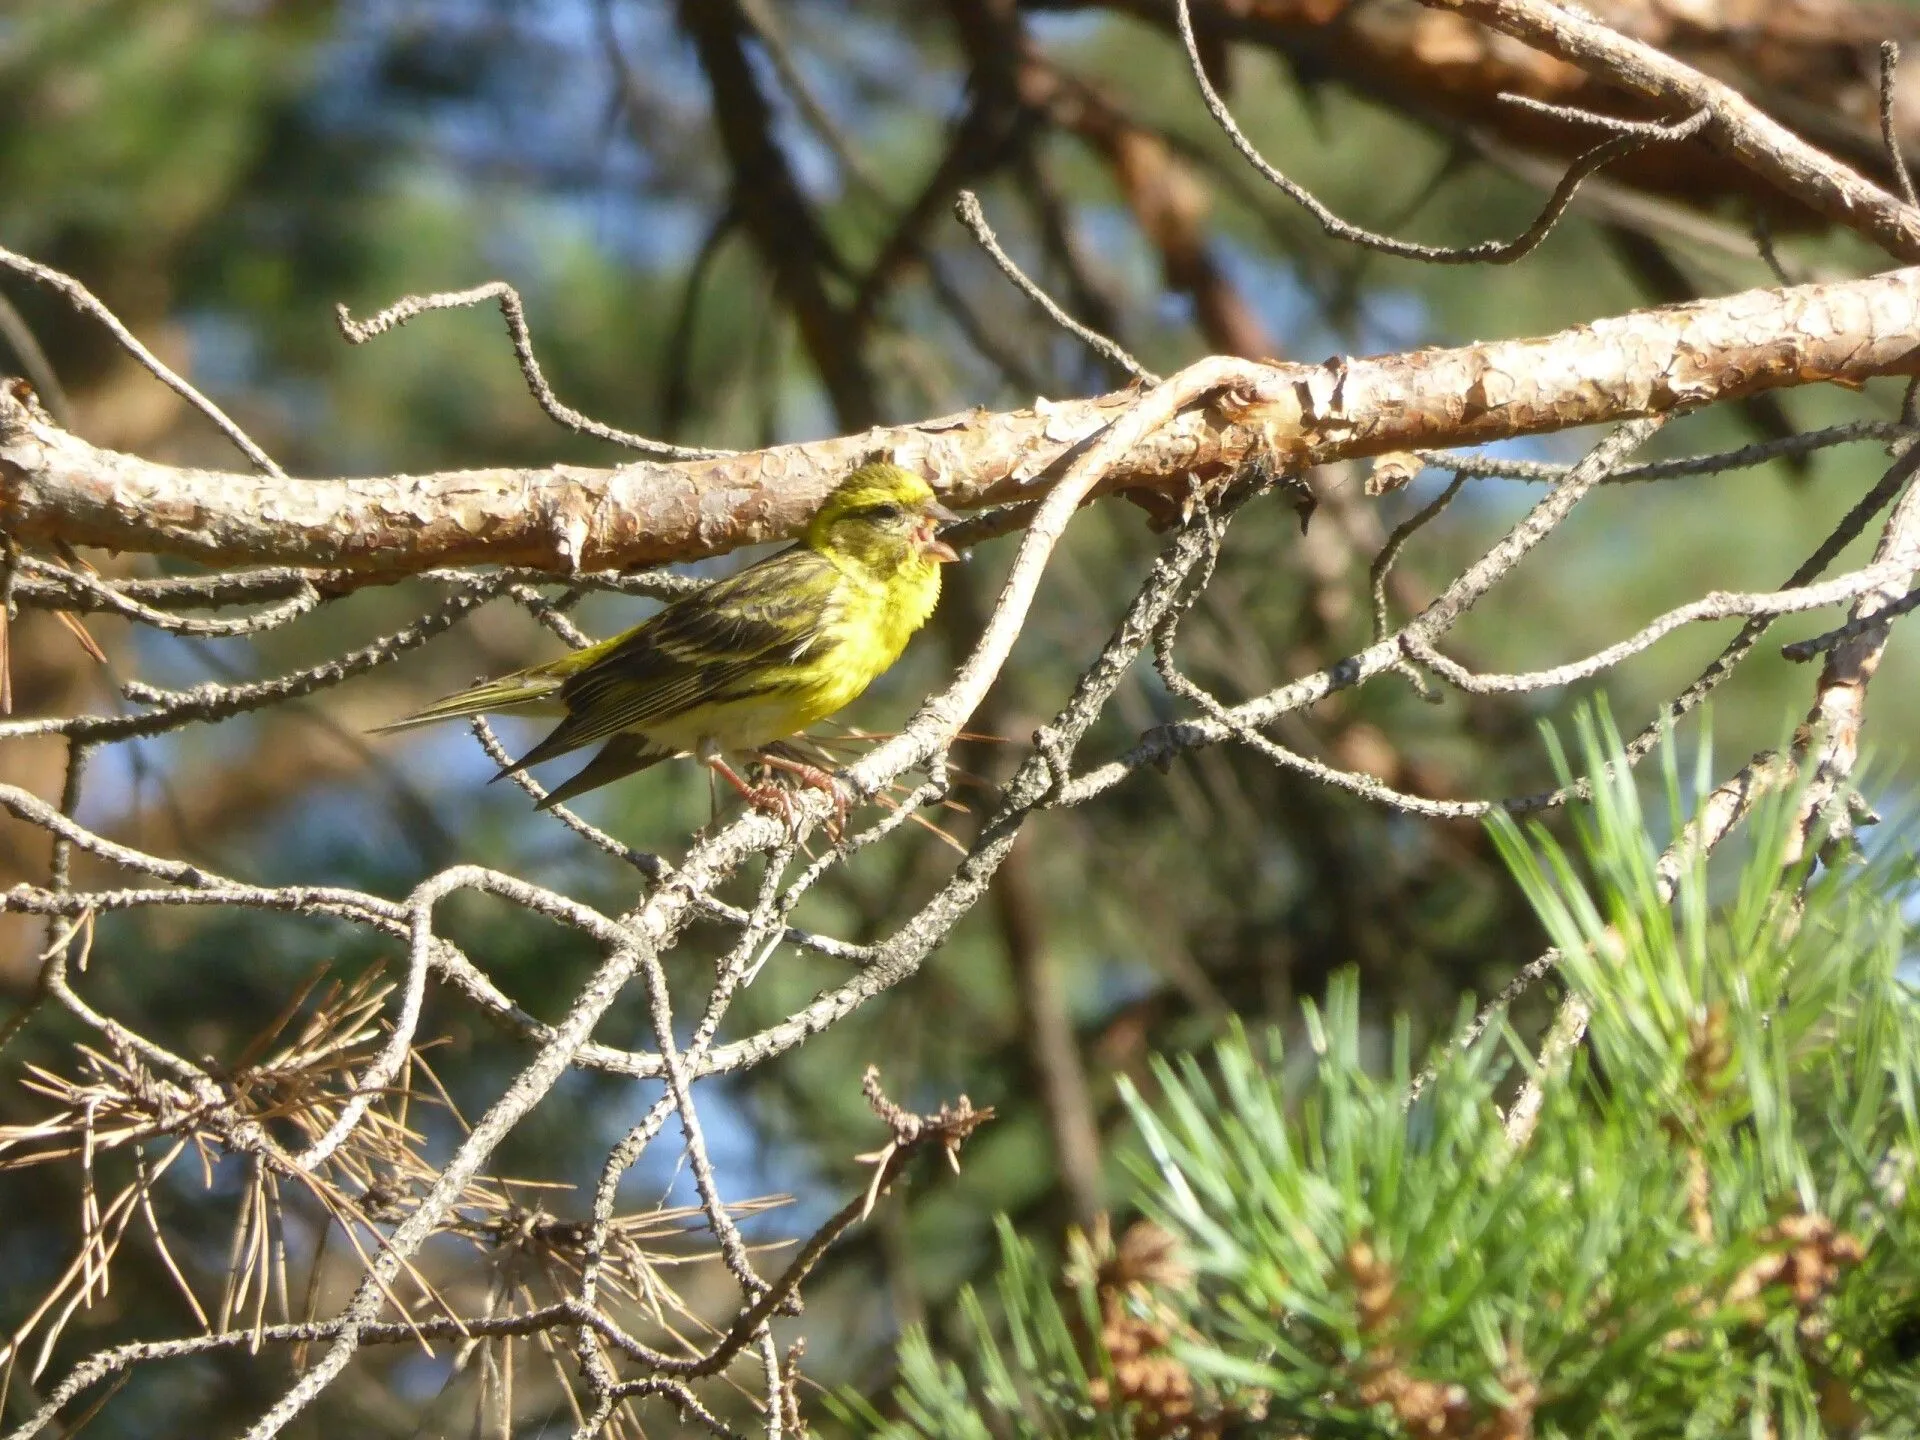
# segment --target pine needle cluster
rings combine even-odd
[[[1920,1434],[1920,1011],[1910,958],[1914,866],[1894,835],[1863,855],[1797,860],[1795,794],[1762,801],[1737,852],[1714,860],[1683,844],[1664,852],[1656,831],[1679,835],[1710,791],[1708,756],[1685,778],[1673,746],[1663,751],[1666,815],[1648,816],[1610,725],[1587,717],[1579,731],[1593,798],[1576,812],[1569,841],[1498,819],[1494,837],[1561,955],[1557,973],[1590,1012],[1588,1039],[1563,1072],[1546,1074],[1509,1029],[1443,1057],[1434,1080],[1409,1104],[1413,1056],[1404,1022],[1384,1048],[1349,977],[1305,1013],[1305,1054],[1286,1053],[1278,1036],[1229,1035],[1207,1055],[1163,1063],[1127,1098],[1142,1143],[1127,1201],[1143,1218],[1117,1242],[1084,1238],[1063,1267],[1003,1226],[1001,1272],[991,1293],[964,1296],[952,1345],[913,1332],[902,1345],[902,1383],[887,1401],[843,1398],[843,1415],[889,1440],[917,1437],[1349,1437],[1522,1440],[1526,1437],[1902,1437]],[[1544,1089],[1537,1124],[1517,1139],[1503,1109],[1524,1083]]]

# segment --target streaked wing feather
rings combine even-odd
[[[755,681],[803,658],[816,638],[832,596],[832,563],[811,550],[795,547],[668,606],[590,668],[569,677],[559,690],[570,714],[519,762],[524,767],[625,731],[658,727],[703,705],[748,697],[772,687]]]

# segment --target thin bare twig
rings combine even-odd
[[[497,575],[483,578],[451,596],[420,619],[372,643],[303,670],[269,680],[235,685],[204,683],[185,691],[166,691],[132,680],[122,687],[128,698],[154,708],[137,715],[86,715],[0,722],[0,739],[42,734],[59,734],[94,745],[162,733],[186,722],[212,722],[325,689],[390,662],[450,628],[505,587],[504,579]]]
[[[72,428],[71,407],[59,378],[30,326],[10,299],[0,292],[0,336],[14,353],[37,396],[55,422],[65,428]]]
[[[1147,369],[1118,343],[1074,319],[1040,286],[1025,274],[1000,245],[985,216],[977,196],[971,190],[962,190],[954,205],[955,216],[1011,282],[1045,311],[1053,322],[1110,362],[1146,385],[1159,384],[1161,377]]]
[[[425,312],[472,307],[492,300],[497,302],[508,329],[515,356],[530,392],[547,415],[563,426],[655,457],[669,459],[709,459],[734,453],[729,451],[677,446],[645,437],[594,420],[557,400],[536,359],[518,290],[505,281],[493,281],[462,291],[405,296],[362,322],[353,320],[345,304],[336,305],[336,318],[342,334],[351,344],[361,344]]]
[[[1192,22],[1191,0],[1175,0],[1175,14],[1191,72],[1212,117],[1243,156],[1273,185],[1312,214],[1329,236],[1373,251],[1425,263],[1447,265],[1512,263],[1528,255],[1552,232],[1584,179],[1607,165],[1655,142],[1681,142],[1701,132],[1709,122],[1710,113],[1702,108],[1675,122],[1635,124],[1529,101],[1520,102],[1581,119],[1616,133],[1573,160],[1536,220],[1511,241],[1487,241],[1456,248],[1430,246],[1384,236],[1342,220],[1309,191],[1274,167],[1243,133],[1207,74]]]
[[[1402,550],[1419,531],[1440,515],[1457,496],[1471,477],[1467,471],[1456,471],[1448,485],[1435,499],[1401,522],[1390,533],[1369,567],[1369,584],[1373,615],[1373,640],[1378,643],[1386,638],[1391,628],[1387,587],[1389,576]],[[1423,675],[1410,664],[1397,667],[1423,699],[1431,701],[1437,698]]]
[[[105,304],[75,278],[0,246],[0,264],[60,295],[77,309],[101,323],[117,342],[144,368],[210,420],[262,473],[283,479],[285,472],[217,405],[153,354]]]
[[[1779,284],[1786,285],[1794,283],[1793,275],[1784,264],[1776,248],[1772,224],[1764,210],[1756,206],[1751,213],[1750,233],[1756,250],[1769,272]]]
[[[33,603],[46,604],[77,597],[81,608],[113,613],[164,632],[201,638],[228,638],[278,628],[317,608],[323,602],[321,592],[306,578],[291,582],[291,593],[253,613],[238,617],[198,619],[180,616],[135,598],[119,585],[80,570],[21,556],[17,564],[22,578],[43,582],[46,588],[27,592]]]
[[[1147,766],[1160,764],[1175,755],[1262,728],[1337,691],[1360,684],[1404,658],[1404,635],[1413,634],[1427,640],[1446,631],[1519,561],[1557,527],[1574,506],[1615,465],[1659,428],[1662,420],[1652,417],[1620,426],[1594,448],[1549,494],[1399,632],[1325,668],[1228,708],[1223,716],[1181,722],[1149,733],[1120,758],[1075,777],[1062,788],[1060,803],[1082,804]],[[1402,797],[1415,804],[1426,804],[1417,797]]]
[[[1710,113],[1709,137],[1715,148],[1817,213],[1870,238],[1889,252],[1910,261],[1920,259],[1920,213],[1777,121],[1732,86],[1706,74],[1652,44],[1625,34],[1590,14],[1542,0],[1422,0],[1466,20],[1479,23],[1576,66],[1630,94],[1642,96],[1663,107]]]
[[[1915,184],[1897,133],[1894,114],[1895,82],[1900,53],[1897,41],[1885,40],[1879,45],[1879,119],[1883,144],[1901,196],[1909,206],[1920,207],[1920,194],[1916,194]]]
[[[1605,482],[1611,484],[1639,483],[1719,473],[1762,465],[1776,459],[1801,457],[1837,445],[1870,441],[1895,442],[1912,435],[1913,420],[1892,421],[1867,419],[1763,441],[1725,451],[1622,467]],[[1414,453],[1427,464],[1472,476],[1530,481],[1555,481],[1565,475],[1569,466],[1479,454],[1423,450]]]
[[[1872,566],[1826,582],[1775,592],[1714,592],[1662,614],[1633,635],[1581,659],[1543,670],[1516,674],[1475,673],[1447,658],[1422,637],[1410,633],[1401,642],[1410,657],[1458,688],[1473,694],[1514,693],[1564,686],[1611,669],[1685,625],[1737,617],[1777,617],[1831,606],[1857,597],[1906,572],[1895,564]]]
[[[1804,640],[1783,645],[1781,651],[1782,657],[1799,664],[1809,661],[1854,639],[1898,616],[1920,607],[1920,590],[1911,591],[1870,614],[1857,617],[1834,629]]]

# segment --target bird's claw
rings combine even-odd
[[[761,758],[768,766],[794,776],[802,787],[822,791],[829,797],[833,808],[824,825],[829,836],[837,842],[845,834],[855,795],[849,787],[830,771],[789,755],[764,753]],[[781,797],[779,813],[793,825],[798,820],[793,805],[793,791],[771,779],[755,787],[756,791],[777,790]]]
[[[801,818],[794,789],[776,780],[768,780],[749,787],[744,796],[747,804],[755,810],[779,820],[797,834],[801,826]],[[823,783],[807,782],[808,788],[824,789],[831,797],[833,809],[824,822],[828,835],[837,842],[844,835],[853,800],[845,787],[828,775]]]
[[[833,809],[824,824],[830,837],[837,842],[845,833],[854,798],[850,789],[833,774],[816,767],[807,767],[795,772],[804,787],[821,791],[829,797]]]
[[[799,818],[792,790],[776,781],[768,780],[747,787],[743,792],[743,798],[752,809],[781,821],[790,830],[797,830]]]
[[[845,835],[854,797],[849,787],[832,775],[826,775],[824,787],[831,798],[832,811],[826,823],[829,836],[837,843]]]

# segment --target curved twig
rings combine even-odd
[[[1519,235],[1508,241],[1485,241],[1458,248],[1430,246],[1378,234],[1341,219],[1309,191],[1273,166],[1247,138],[1207,75],[1192,22],[1191,0],[1175,0],[1175,15],[1191,72],[1211,115],[1239,152],[1273,185],[1312,214],[1328,235],[1339,240],[1394,257],[1441,265],[1510,264],[1528,255],[1550,234],[1586,177],[1652,143],[1685,141],[1704,130],[1712,116],[1702,107],[1677,122],[1634,123],[1529,101],[1523,103],[1610,129],[1613,135],[1573,160],[1536,219]]]
[[[285,472],[216,404],[152,353],[103,302],[75,278],[0,246],[0,265],[58,293],[77,309],[101,323],[117,342],[144,368],[210,420],[257,468],[269,476],[284,477]]]
[[[1161,377],[1146,368],[1117,342],[1074,319],[1039,285],[1026,275],[1005,251],[987,221],[977,196],[971,190],[961,190],[954,206],[954,215],[1010,281],[1044,311],[1051,320],[1111,363],[1146,385],[1158,384]]]
[[[518,290],[505,281],[493,281],[462,291],[405,296],[363,321],[355,321],[344,304],[336,305],[336,320],[345,339],[357,346],[428,311],[467,308],[496,300],[505,321],[517,361],[530,392],[547,416],[570,429],[662,459],[714,459],[734,451],[678,446],[644,437],[594,420],[557,400],[536,359]]]

